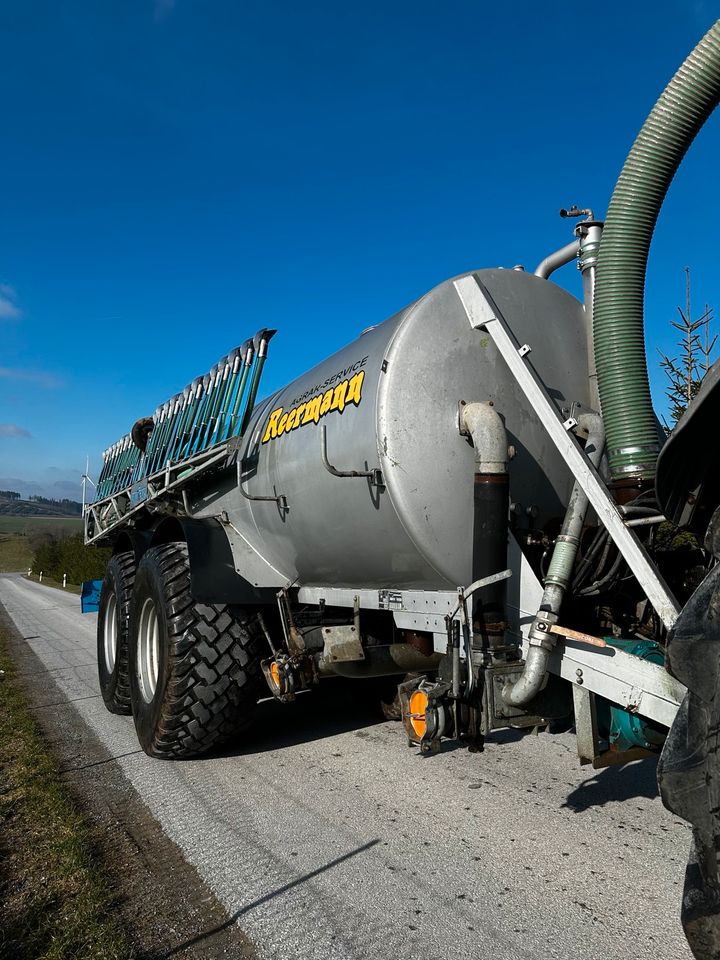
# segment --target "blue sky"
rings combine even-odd
[[[266,369],[265,392],[274,389],[446,278],[469,268],[523,263],[528,269],[572,237],[556,210],[576,202],[603,215],[617,174],[635,134],[669,77],[720,12],[720,4],[686,2],[492,5],[464,0],[342,3],[277,0],[105,0],[100,2],[3,0],[0,10],[3,204],[0,255],[0,482],[17,477],[70,496],[89,453],[94,473],[103,448],[262,325],[279,328]],[[651,253],[646,320],[655,400],[661,407],[663,384],[653,352],[672,347],[671,320],[684,297],[684,266],[692,267],[694,307],[719,303],[716,280],[720,117],[714,116],[701,132],[666,200]],[[571,266],[555,277],[575,293],[580,287]]]

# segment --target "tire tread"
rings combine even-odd
[[[166,607],[168,674],[158,720],[149,743],[143,743],[144,750],[154,756],[169,759],[178,759],[201,755],[221,743],[247,726],[254,711],[260,687],[260,639],[252,624],[227,604],[212,605],[194,601],[190,592],[190,576],[186,544],[175,542],[152,548],[146,555],[160,577]]]
[[[116,554],[110,559],[103,583],[103,590],[114,589],[116,594],[118,620],[116,662],[114,670],[114,684],[100,681],[101,691],[106,707],[110,712],[121,715],[131,714],[131,701],[128,650],[128,631],[131,601],[136,569],[135,554],[131,551]],[[98,620],[98,662],[104,656],[102,631],[104,626],[99,615]]]

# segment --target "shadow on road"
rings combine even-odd
[[[294,702],[284,703],[271,699],[259,703],[252,727],[243,738],[230,740],[216,751],[209,753],[205,757],[249,755],[286,748],[330,737],[338,734],[361,730],[385,722],[380,706],[382,690],[376,681],[327,680],[310,692],[299,695]],[[398,736],[402,738],[402,731],[398,724]]]
[[[499,745],[518,742],[528,736],[532,735],[531,729],[527,728],[504,728],[490,732],[486,738],[486,744],[490,745],[495,743]]]
[[[282,703],[271,698],[262,701],[258,706],[252,726],[243,737],[233,739],[193,761],[197,763],[218,758],[258,754],[324,739],[343,733],[356,732],[361,736],[363,730],[387,722],[381,711],[381,700],[390,701],[397,685],[390,678],[361,680],[337,678],[323,682],[309,692],[300,694],[294,702]],[[529,735],[530,731],[525,729],[504,729],[491,732],[486,739],[487,745],[513,743]],[[468,744],[462,741],[444,740],[441,749],[443,753],[468,749]],[[406,742],[406,736],[399,721],[395,726],[399,743]]]
[[[222,924],[218,925],[175,947],[166,952],[154,955],[153,960],[166,960],[208,939],[231,926],[244,915],[261,905],[275,898],[358,855],[367,851],[380,843],[380,839],[374,839],[293,880],[253,901],[236,911]]]
[[[622,766],[611,766],[597,772],[592,778],[585,781],[569,794],[563,806],[577,813],[583,812],[593,807],[602,806],[609,802],[619,802],[639,797],[653,798],[658,795],[656,776],[657,758],[649,758],[644,760]]]

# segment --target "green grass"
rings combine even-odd
[[[33,550],[27,537],[17,534],[0,532],[0,573],[14,572],[21,571],[26,572],[31,565],[33,557]]]
[[[0,535],[5,533],[26,534],[39,530],[47,529],[57,533],[61,531],[69,533],[76,533],[82,531],[82,519],[78,517],[30,517],[6,515],[0,515]]]
[[[31,541],[36,542],[32,535],[48,531],[56,534],[76,534],[82,532],[82,520],[78,518],[58,517],[28,517],[0,515],[0,573],[17,572],[26,572],[32,564],[34,552]],[[61,586],[62,584],[48,581],[49,585]],[[78,587],[72,592],[80,592]]]
[[[47,586],[63,590],[68,593],[81,594],[81,585],[79,585],[68,583],[64,589],[61,582],[50,578],[43,575],[42,584],[43,586]],[[40,582],[38,574],[30,574],[28,577],[26,574],[25,578],[34,582]]]
[[[0,915],[0,960],[132,960],[134,954],[127,937],[114,914],[111,894],[94,861],[90,828],[66,792],[16,680],[5,637],[0,626],[0,664],[5,673],[0,678]]]

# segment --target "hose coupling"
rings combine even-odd
[[[589,269],[597,266],[601,238],[604,225],[603,221],[586,220],[579,223],[574,231],[580,242],[578,261],[578,268],[583,274]]]
[[[556,584],[565,590],[568,584],[579,545],[579,538],[571,534],[561,534],[556,538],[550,565],[543,585]]]
[[[529,632],[528,641],[529,645],[539,647],[549,651],[553,649],[555,645],[555,641],[552,635],[551,629],[558,622],[558,616],[550,610],[541,610],[537,613]]]

